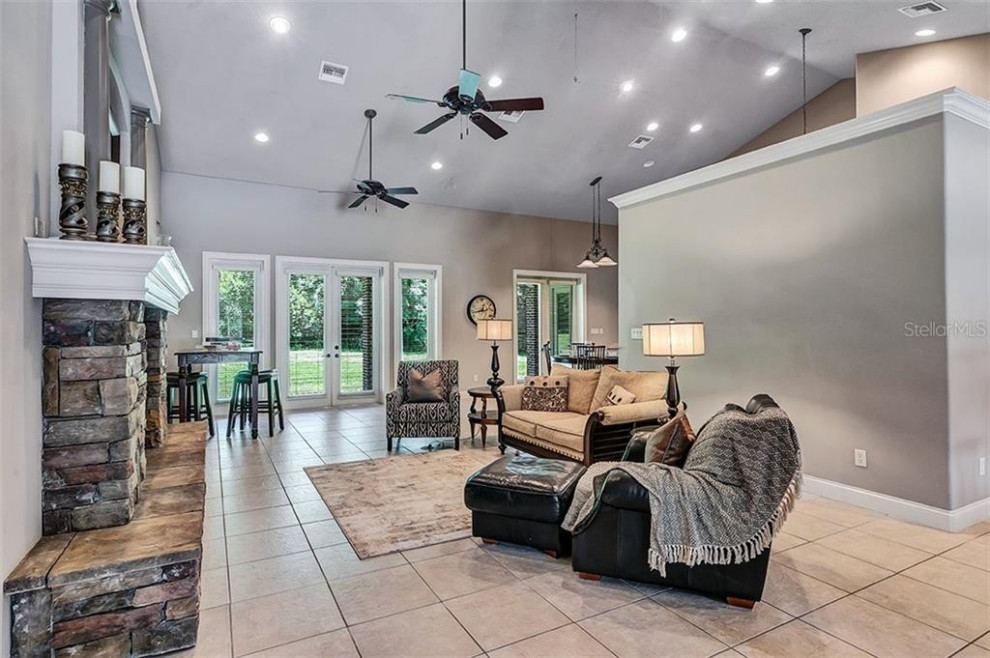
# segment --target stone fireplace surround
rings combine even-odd
[[[193,422],[165,431],[166,317],[192,289],[187,276],[172,248],[30,238],[26,240],[32,266],[34,296],[43,298],[42,480],[42,539],[4,582],[12,607],[12,651],[14,656],[151,655],[191,646],[196,636],[204,498],[205,427]]]

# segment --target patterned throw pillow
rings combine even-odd
[[[440,370],[436,370],[424,376],[420,371],[413,369],[409,371],[406,395],[406,401],[415,403],[434,402],[440,402],[444,401],[444,393],[442,383]]]
[[[630,404],[636,400],[636,396],[626,389],[619,385],[615,385],[611,390],[605,400],[606,406],[612,406]]]
[[[523,410],[554,412],[566,412],[568,401],[568,377],[553,375],[540,377],[527,377],[522,393],[521,406]]]
[[[652,433],[647,440],[644,456],[644,463],[659,463],[678,467],[682,467],[696,436],[687,418],[685,409],[681,409],[673,418]]]

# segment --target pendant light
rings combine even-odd
[[[594,185],[596,201],[597,227],[597,233],[595,241],[595,247],[598,252],[598,257],[594,263],[599,267],[609,267],[616,266],[617,262],[611,257],[606,249],[601,244],[601,193],[600,186],[601,176],[596,181]]]
[[[593,189],[593,204],[592,227],[592,242],[591,247],[586,254],[584,258],[577,266],[577,268],[586,269],[595,269],[599,267],[596,262],[600,256],[597,252],[599,242],[597,228],[597,194],[598,186],[601,180],[601,176],[594,179],[590,184]]]
[[[602,177],[598,176],[589,184],[593,189],[593,206],[592,239],[591,247],[586,254],[584,260],[576,266],[582,269],[594,269],[600,267],[607,267],[616,266],[617,262],[609,255],[607,250],[601,246],[601,205],[600,184]]]

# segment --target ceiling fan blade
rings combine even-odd
[[[387,94],[385,97],[393,99],[402,100],[414,103],[429,103],[442,105],[442,103],[435,100],[418,97],[396,94]]]
[[[388,203],[401,209],[408,207],[409,203],[395,197],[389,196],[387,194],[379,198]]]
[[[478,112],[476,112],[470,115],[470,120],[493,139],[499,139],[509,133],[498,125],[487,116]]]
[[[451,112],[444,115],[415,131],[415,134],[426,134],[430,132],[454,118],[458,114],[455,112]]]
[[[320,194],[346,194],[350,195],[356,193],[353,191],[345,191],[323,190],[316,190]]]
[[[459,96],[474,99],[476,95],[481,78],[480,74],[471,71],[466,69],[461,69],[459,79],[459,88],[458,92]]]
[[[362,195],[348,206],[349,210],[350,209],[356,208],[360,206],[369,198],[368,195]]]
[[[488,101],[485,108],[488,111],[539,111],[544,109],[544,102],[542,98],[538,97],[530,98],[511,99]]]
[[[387,188],[386,192],[391,195],[415,195],[419,193],[415,187],[397,187],[395,188]]]

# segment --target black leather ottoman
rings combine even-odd
[[[465,487],[465,504],[472,512],[472,530],[474,535],[489,543],[500,541],[538,548],[555,557],[570,554],[571,535],[559,527],[569,507],[577,481],[584,472],[586,467],[574,462],[540,458],[521,454],[501,458],[486,466],[468,478]]]

